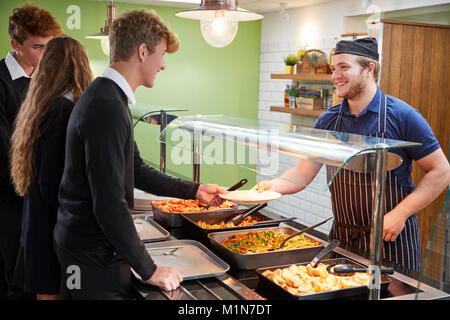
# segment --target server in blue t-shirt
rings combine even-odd
[[[391,151],[401,156],[403,162],[401,166],[388,172],[386,178],[386,196],[383,235],[384,243],[383,258],[414,270],[420,270],[421,256],[420,238],[416,213],[434,200],[450,182],[450,169],[449,164],[439,144],[427,122],[418,111],[399,99],[384,94],[377,85],[378,74],[380,69],[377,41],[373,37],[338,42],[332,60],[332,80],[337,90],[337,96],[344,98],[341,103],[329,109],[321,115],[315,124],[315,128],[405,141],[420,142],[422,147],[400,149]],[[370,252],[370,230],[372,206],[372,190],[371,175],[342,169],[333,180],[330,189],[334,219],[329,238],[338,239],[346,249]],[[301,160],[297,165],[273,180],[260,182],[255,188],[262,190],[272,189],[283,194],[288,194],[298,192],[311,182],[322,165],[309,160]],[[413,159],[426,174],[416,188],[411,177],[412,163]],[[327,175],[329,179],[335,175],[338,168],[327,165]],[[292,184],[286,180],[298,182]]]

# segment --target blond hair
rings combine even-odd
[[[172,53],[177,51],[179,46],[178,38],[170,31],[166,25],[154,11],[148,12],[144,10],[133,10],[125,13],[115,20],[111,26],[109,37],[110,41],[110,58],[111,62],[126,61],[130,58],[140,44],[144,42],[151,55],[154,51],[155,46],[164,38],[167,42],[167,53]]]
[[[377,61],[368,57],[362,56],[358,56],[357,59],[358,64],[361,66],[362,70],[366,69],[369,65],[371,63],[375,64],[374,65],[373,77],[376,83],[377,82],[378,82],[379,73],[380,69],[380,63]]]
[[[14,128],[11,140],[11,175],[16,192],[22,196],[27,193],[34,175],[34,159],[37,143],[41,136],[40,125],[42,120],[56,98],[68,92],[72,93],[74,103],[78,100],[84,90],[89,84],[93,78],[86,52],[83,46],[77,41],[69,37],[56,37],[49,41],[45,47],[31,81],[28,93],[20,108],[14,124]]]

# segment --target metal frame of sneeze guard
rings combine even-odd
[[[218,115],[196,115],[194,116],[182,116],[173,121],[165,130],[179,129],[188,131],[193,134],[192,146],[193,156],[193,180],[199,183],[201,150],[200,143],[201,136],[217,137],[254,147],[289,155],[296,158],[307,158],[325,164],[360,172],[373,172],[375,178],[373,182],[373,211],[370,247],[370,259],[369,268],[372,280],[369,284],[369,298],[375,300],[380,298],[380,286],[382,254],[383,207],[385,194],[385,182],[386,172],[395,168],[401,164],[401,158],[397,155],[387,151],[392,149],[421,146],[420,143],[402,141],[308,128],[294,126],[260,125],[259,121]],[[261,140],[262,131],[277,129],[278,135],[272,136],[266,140]],[[168,138],[169,134],[165,134],[164,139]]]

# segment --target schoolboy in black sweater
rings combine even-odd
[[[195,198],[214,205],[221,201],[217,194],[226,192],[215,185],[194,183],[168,176],[145,164],[141,158],[133,137],[132,117],[127,103],[135,104],[134,92],[138,86],[152,87],[157,72],[165,69],[163,54],[178,50],[178,41],[156,14],[143,11],[132,11],[124,14],[113,22],[110,32],[111,63],[102,76],[98,78],[89,86],[76,104],[69,120],[66,142],[66,161],[60,191],[60,205],[57,224],[54,231],[57,254],[64,274],[61,299],[130,299],[130,266],[147,282],[169,291],[178,287],[183,278],[177,269],[170,267],[156,266],[137,234],[130,212],[133,207],[134,187],[159,195],[165,195],[188,199]],[[79,283],[71,283],[74,265],[79,268]]]

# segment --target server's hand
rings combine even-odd
[[[198,200],[211,206],[217,206],[223,203],[224,201],[225,200],[220,197],[219,198],[219,194],[227,194],[228,192],[217,185],[213,184],[201,184],[198,189],[196,196]]]
[[[259,192],[270,191],[274,191],[272,183],[268,181],[262,181],[260,182],[254,186],[251,190],[255,190]]]
[[[179,287],[180,284],[183,280],[183,278],[178,270],[174,267],[170,267],[158,266],[156,270],[152,276],[146,282],[152,285],[158,286],[164,290],[169,291],[173,290]]]

